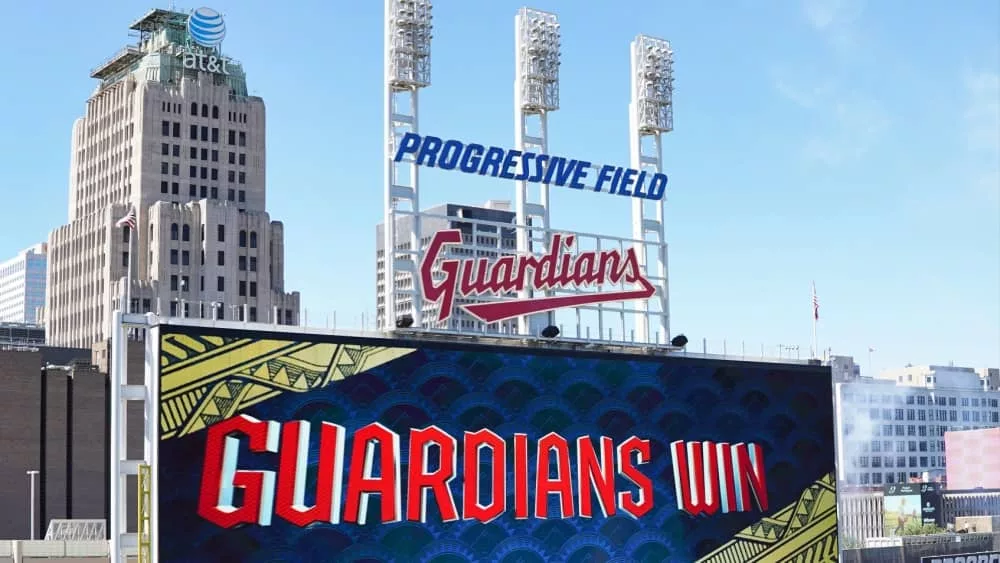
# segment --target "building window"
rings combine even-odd
[[[161,162],[161,174],[165,175],[169,174],[169,163],[165,162]]]
[[[247,288],[246,281],[240,279],[239,284],[239,289],[238,293],[240,297],[245,297]]]
[[[221,292],[225,292],[225,278],[222,276],[218,276],[217,281],[217,290]]]
[[[211,130],[211,142],[217,144],[219,141],[219,128],[215,127],[214,126]]]
[[[247,231],[245,230],[240,230],[239,233],[239,246],[242,247],[246,247],[247,245]]]
[[[239,172],[238,175],[238,183],[241,184],[245,184],[246,182],[246,176],[245,172]]]
[[[212,150],[211,153],[211,161],[214,162],[218,162],[219,158],[219,151],[217,150]]]
[[[227,178],[230,183],[234,183],[236,180],[235,170],[229,170],[227,174]]]
[[[127,269],[128,265],[128,260],[129,254],[127,251],[122,253],[122,267]]]
[[[174,195],[179,195],[179,183],[177,182],[172,182],[171,189],[171,193]]]
[[[208,177],[208,168],[206,167],[201,167],[200,170],[200,175],[201,179],[207,179]]]
[[[236,131],[234,130],[229,130],[228,133],[228,144],[231,145],[235,145],[236,143]]]
[[[211,186],[211,198],[214,199],[218,199],[218,188],[213,186],[212,188]]]
[[[225,252],[223,251],[218,251],[217,254],[217,265],[222,266],[226,265],[225,264]]]
[[[201,116],[207,118],[208,116],[209,109],[207,104],[202,104],[201,111]]]
[[[246,194],[245,190],[239,190],[238,193],[238,202],[241,203],[245,203],[246,199]]]
[[[181,136],[181,124],[178,122],[173,122],[172,127],[172,136],[176,138],[180,138]]]
[[[162,143],[161,148],[161,154],[164,155],[169,155],[170,149],[170,145],[167,143]]]
[[[220,243],[225,241],[225,229],[224,225],[218,225],[217,228],[217,239]]]
[[[204,292],[205,291],[205,287],[204,276],[200,276],[200,291]]]
[[[193,124],[191,126],[190,124],[189,134],[189,138],[192,140],[197,140],[198,138],[198,126]]]
[[[257,295],[257,282],[255,282],[251,281],[249,285],[250,287],[250,292],[249,290],[250,297],[256,297]]]
[[[212,110],[212,118],[214,119],[218,119],[219,117],[219,110],[218,106],[213,105]]]
[[[239,156],[239,164],[241,165],[245,165],[246,163],[246,154],[244,153],[240,153]]]
[[[177,223],[172,223],[170,229],[170,239],[175,241],[178,240],[179,228]]]
[[[255,257],[250,257],[249,260],[249,270],[253,272],[257,272],[257,258]]]
[[[178,289],[178,276],[176,275],[171,275],[170,278],[170,290],[173,291],[177,291]]]
[[[189,177],[192,178],[197,178],[197,166],[193,165],[189,166]]]
[[[181,254],[181,264],[185,266],[191,265],[190,264],[190,254],[188,250],[184,250]]]
[[[250,248],[257,248],[258,244],[257,239],[257,234],[255,231],[251,231],[250,234]]]
[[[171,249],[170,252],[170,264],[173,265],[177,265],[179,262],[179,251],[176,249]]]
[[[182,228],[182,240],[185,241],[190,241],[190,229],[189,225],[185,224]]]
[[[218,180],[218,170],[217,168],[213,168],[212,167],[210,177],[211,175],[211,180],[216,181]]]
[[[189,184],[189,196],[192,197],[197,197],[197,185],[193,184]]]
[[[127,228],[122,230],[123,235],[122,242],[126,243],[126,244],[130,242],[130,235],[131,229]]]
[[[161,124],[161,134],[165,137],[170,135],[171,129],[171,125],[170,121],[163,120]]]
[[[256,322],[257,320],[257,311],[256,307],[251,307],[250,306],[249,311],[250,322]]]
[[[191,115],[193,116],[197,116],[198,114],[198,105],[196,102],[192,102],[191,105]]]
[[[245,147],[246,145],[246,132],[240,131],[239,134],[239,143],[238,143],[240,147]]]
[[[202,126],[201,129],[201,140],[205,142],[208,142],[209,138],[209,130],[207,126]]]
[[[247,257],[241,254],[238,258],[238,269],[241,271],[246,271],[247,267]]]
[[[178,303],[175,301],[171,301],[170,304],[170,316],[177,316],[178,307]]]
[[[236,198],[235,195],[235,189],[229,187],[228,191],[227,196],[228,201],[234,202]]]
[[[236,162],[236,153],[233,152],[229,152],[229,155],[228,160],[229,164],[235,164]]]
[[[207,196],[207,186],[202,185],[201,187],[200,185],[200,197],[202,198],[206,198]]]
[[[165,181],[161,181],[161,193],[165,194],[168,193],[169,189],[169,185],[168,181],[164,180]]]
[[[196,147],[192,145],[189,149],[189,158],[192,159],[197,159],[198,151]]]

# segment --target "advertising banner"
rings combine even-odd
[[[1000,551],[992,551],[990,552],[985,552],[969,554],[954,555],[925,557],[921,557],[921,563],[1000,563]]]
[[[803,559],[832,562],[837,555],[832,396],[830,368],[582,351],[160,325],[159,409],[157,532],[160,562],[257,561],[697,561],[722,563]]]
[[[884,486],[884,523],[886,536],[899,536],[905,533],[912,533],[913,529],[926,525],[941,526],[941,492],[937,483],[908,483],[906,484],[894,484]]]

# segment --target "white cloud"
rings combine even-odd
[[[836,52],[842,55],[850,54],[859,44],[859,33],[857,24],[864,11],[864,0],[802,0],[803,15],[807,21]]]
[[[967,73],[964,80],[964,85],[966,90],[967,102],[965,117],[969,147],[972,151],[981,151],[997,158],[1000,153],[1000,76],[997,72],[982,71],[974,73]]]

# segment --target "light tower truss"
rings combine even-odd
[[[385,0],[384,74],[385,136],[384,140],[385,160],[384,183],[384,240],[380,283],[384,284],[384,325],[379,329],[391,329],[395,327],[400,295],[408,295],[415,327],[422,326],[421,318],[422,298],[418,270],[423,248],[420,221],[418,167],[412,156],[399,163],[394,162],[395,150],[399,139],[408,132],[417,133],[419,124],[418,97],[419,90],[430,85],[430,62],[432,30],[431,0]],[[397,228],[395,211],[398,205],[414,214],[406,233]]]
[[[516,71],[514,88],[515,122],[515,149],[524,152],[548,154],[548,114],[559,107],[560,27],[555,14],[524,7],[520,9],[515,18]],[[515,184],[515,208],[517,228],[516,247],[519,254],[547,252],[550,240],[548,235],[550,224],[549,201],[549,185],[530,183],[518,180]],[[553,313],[542,313],[529,317],[523,317],[518,320],[518,333],[536,335],[546,326],[553,324]],[[526,289],[518,293],[521,299],[532,297],[532,290]],[[530,225],[538,229],[522,228]]]
[[[654,172],[663,172],[662,134],[672,131],[673,52],[668,41],[639,34],[631,44],[630,156],[632,168]],[[633,239],[640,241],[635,247],[642,268],[647,277],[658,290],[654,298],[639,304],[642,314],[636,315],[636,340],[650,342],[651,331],[664,337],[664,344],[670,341],[669,320],[669,290],[667,260],[667,246],[665,238],[665,197],[659,201],[648,201],[636,198],[632,203]]]

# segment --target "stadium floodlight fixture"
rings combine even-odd
[[[541,331],[541,336],[545,338],[550,338],[548,339],[556,338],[560,333],[560,329],[554,325],[550,325],[546,327]]]
[[[556,111],[559,107],[559,73],[561,45],[560,25],[555,14],[524,7],[518,13],[518,74],[520,79],[519,104],[522,108],[539,111]]]
[[[679,334],[671,339],[671,346],[678,348],[684,348],[688,342],[688,340],[686,336],[682,334]]]
[[[388,27],[386,40],[389,44],[388,63],[388,78],[393,87],[404,89],[415,89],[430,86],[431,74],[431,66],[430,62],[432,31],[432,8],[430,0],[387,0]]]
[[[639,130],[644,133],[663,133],[672,131],[673,51],[668,41],[639,34],[636,40],[638,52],[635,82],[637,91]]]

